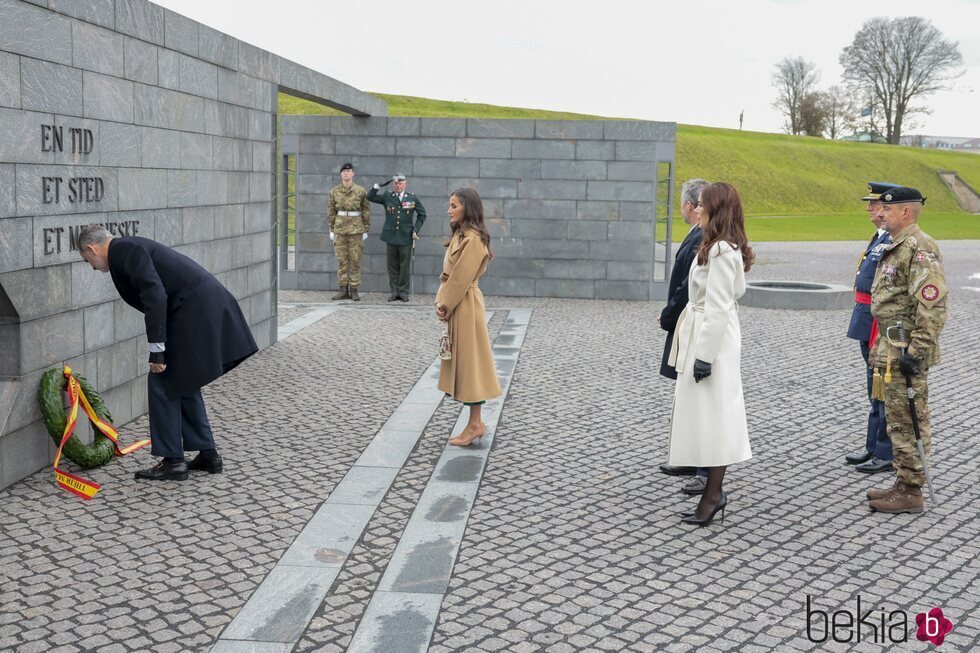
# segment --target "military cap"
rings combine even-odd
[[[402,173],[398,172],[393,175],[392,180],[395,181],[405,181],[406,179],[405,175]]]
[[[921,194],[919,190],[909,187],[894,187],[881,194],[880,200],[882,204],[893,204],[919,202],[924,204],[926,199]]]
[[[354,165],[350,162],[346,162],[340,167],[340,171],[348,170],[354,170]]]
[[[892,188],[899,187],[895,184],[886,182],[868,182],[867,187],[868,195],[862,198],[863,201],[872,201],[879,200],[882,193]]]

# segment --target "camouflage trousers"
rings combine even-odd
[[[335,234],[334,250],[338,265],[338,285],[342,287],[349,285],[353,287],[358,287],[361,280],[361,260],[364,244],[362,234]]]
[[[926,483],[922,463],[919,458],[909,405],[905,378],[893,363],[891,382],[885,385],[885,407],[888,435],[891,440],[894,455],[893,466],[899,479],[905,484],[921,488]],[[924,450],[928,459],[931,449],[930,415],[928,405],[927,371],[921,371],[918,375],[912,376],[912,387],[915,393],[914,399]]]

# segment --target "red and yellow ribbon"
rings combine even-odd
[[[73,374],[70,368],[66,364],[64,372],[68,385],[67,390],[70,402],[70,413],[53,464],[57,484],[64,489],[84,499],[89,500],[93,498],[101,488],[100,485],[60,469],[58,465],[64,445],[72,435],[77,422],[79,402],[81,403],[92,424],[115,444],[115,455],[122,456],[144,447],[150,443],[149,439],[140,440],[124,448],[120,447],[118,433],[112,425],[102,420],[95,412]]]

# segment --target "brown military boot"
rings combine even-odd
[[[351,295],[349,291],[350,287],[346,285],[341,286],[339,292],[335,295],[331,297],[331,300],[339,300],[350,299]]]
[[[871,488],[867,490],[867,498],[870,500],[876,500],[881,499],[893,493],[898,487],[899,481],[897,477],[893,485],[887,488]]]
[[[349,288],[350,294],[350,298],[354,301],[359,301],[360,299],[357,288],[356,286],[350,286]]]
[[[897,486],[892,493],[880,499],[870,501],[870,510],[886,513],[922,513],[924,509],[924,501],[921,488],[898,482]]]

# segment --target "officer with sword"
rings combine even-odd
[[[897,186],[881,194],[879,215],[892,240],[883,252],[872,287],[872,313],[883,336],[878,338],[869,354],[869,362],[874,368],[873,393],[884,401],[889,435],[893,448],[896,480],[892,488],[868,490],[870,510],[885,513],[921,513],[924,509],[922,487],[928,484],[931,500],[935,502],[928,465],[931,443],[931,436],[927,381],[930,368],[940,362],[939,337],[947,317],[947,290],[941,254],[935,240],[921,230],[917,222],[925,201],[918,189]]]
[[[391,179],[383,184],[374,184],[372,189],[368,191],[367,200],[385,206],[385,221],[380,237],[387,245],[387,267],[391,294],[388,301],[409,301],[412,266],[414,255],[414,241],[418,239],[420,230],[426,218],[425,209],[417,195],[406,191],[407,182],[404,174],[396,173]],[[381,192],[381,188],[393,182],[393,190]]]

